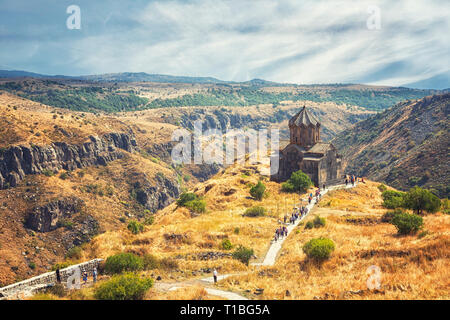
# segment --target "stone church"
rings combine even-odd
[[[271,180],[280,182],[285,181],[290,178],[291,174],[296,171],[301,170],[308,175],[313,183],[317,186],[337,184],[342,182],[341,163],[341,159],[337,152],[336,148],[330,143],[322,142],[320,138],[320,129],[321,125],[317,119],[305,107],[289,120],[290,138],[290,143],[279,152],[279,168],[278,173],[272,175]]]

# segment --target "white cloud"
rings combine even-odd
[[[450,69],[448,56],[450,51],[449,37],[446,33],[449,28],[450,6],[447,1],[350,1],[244,0],[194,0],[190,1],[154,1],[142,7],[137,7],[127,10],[120,6],[98,18],[105,27],[101,32],[85,32],[84,36],[68,41],[59,38],[49,42],[53,47],[64,46],[67,53],[64,62],[73,64],[74,70],[83,70],[91,74],[128,71],[200,76],[213,76],[227,80],[248,80],[256,77],[274,81],[304,83],[356,82],[377,83],[397,85],[426,78]],[[381,30],[370,31],[366,28],[367,10],[368,5],[378,5],[381,10]],[[124,20],[119,28],[115,23],[117,18]]]

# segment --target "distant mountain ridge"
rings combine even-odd
[[[43,79],[62,79],[83,80],[97,82],[145,82],[168,83],[182,83],[215,84],[243,84],[255,86],[274,86],[297,85],[302,84],[286,83],[280,83],[257,78],[246,81],[231,81],[223,80],[212,77],[178,76],[159,74],[151,74],[144,72],[130,72],[110,73],[94,75],[71,76],[63,75],[49,75],[19,70],[0,70],[0,79],[3,78],[11,79],[16,78],[25,78],[27,77]],[[431,89],[448,91],[450,86],[450,73],[446,72],[430,78],[415,82],[402,85],[402,87],[421,89]],[[348,83],[336,83],[332,84],[309,84],[305,86],[323,86],[332,85],[336,86],[343,85],[341,86],[351,85]]]
[[[261,79],[254,79],[242,82],[228,81],[222,80],[212,77],[172,76],[174,75],[154,74],[150,74],[143,72],[131,72],[111,73],[95,75],[72,76],[60,75],[48,75],[25,71],[17,70],[0,70],[0,78],[18,78],[27,77],[43,79],[64,79],[83,80],[99,82],[147,82],[170,83],[194,83],[205,84],[209,83],[214,84],[223,84],[242,83],[256,86],[263,85],[280,85],[279,83],[268,81]]]

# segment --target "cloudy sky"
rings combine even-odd
[[[140,72],[195,76],[210,76],[225,80],[243,81],[258,78],[280,82],[305,83],[341,83],[345,82],[396,85],[406,84],[437,76],[448,76],[450,68],[450,0],[353,1],[287,0],[207,0],[176,1],[54,0],[31,1],[17,0],[0,1],[0,69],[23,70],[47,74],[81,75],[120,72]],[[81,29],[67,29],[66,22],[68,16],[66,10],[69,5],[78,5],[81,12]],[[375,28],[380,20],[380,28]]]

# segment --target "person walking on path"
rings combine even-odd
[[[97,281],[97,277],[98,273],[97,275],[97,270],[94,266],[93,273],[93,282],[96,283]]]
[[[87,284],[88,276],[87,272],[85,270],[83,273],[83,279],[85,286]]]
[[[218,273],[216,269],[214,269],[213,274],[214,279],[214,283],[217,283],[217,279]]]
[[[56,277],[57,283],[61,283],[60,269],[58,267],[56,270]]]

